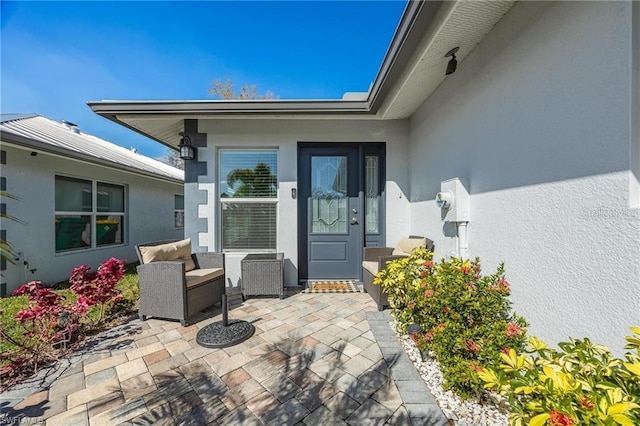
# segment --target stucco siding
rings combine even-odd
[[[640,323],[640,216],[630,180],[634,178],[634,130],[632,110],[632,62],[632,4],[628,2],[526,2],[518,3],[410,119],[411,230],[429,229],[439,257],[455,253],[455,236],[440,220],[440,212],[433,201],[442,181],[457,176],[469,179],[471,196],[471,220],[469,226],[470,257],[480,256],[487,271],[502,261],[506,261],[507,279],[512,283],[514,308],[531,322],[531,333],[553,342],[586,335],[621,352],[629,326]]]
[[[277,230],[277,250],[285,254],[285,285],[296,285],[298,281],[298,262],[297,200],[291,197],[291,188],[297,188],[297,156],[298,142],[386,142],[387,160],[386,205],[387,217],[386,240],[393,243],[409,232],[408,173],[407,143],[408,127],[407,121],[375,121],[353,120],[334,121],[314,120],[199,120],[198,131],[207,134],[207,148],[199,148],[198,161],[207,161],[207,175],[199,177],[196,191],[207,195],[197,195],[189,189],[186,197],[196,197],[207,204],[201,204],[192,212],[200,218],[206,218],[206,229],[186,228],[186,235],[197,239],[201,245],[213,250],[219,250],[219,228],[216,220],[220,214],[217,202],[217,153],[220,148],[276,148],[278,152],[278,178],[279,182]],[[227,284],[237,286],[240,281],[240,261],[247,253],[226,253]]]
[[[2,175],[7,181],[7,192],[16,196],[20,200],[6,200],[7,212],[21,220],[24,224],[3,220],[2,228],[7,230],[7,238],[17,252],[25,254],[16,265],[8,264],[2,280],[7,283],[7,292],[11,293],[19,285],[27,281],[40,280],[46,283],[53,283],[66,280],[74,267],[87,264],[94,268],[111,257],[123,258],[128,262],[138,261],[133,246],[139,243],[164,239],[182,238],[183,230],[174,227],[174,195],[183,193],[182,184],[172,183],[77,161],[40,153],[36,156],[31,156],[29,151],[16,148],[8,144],[1,144],[7,155],[7,164],[2,166]],[[126,185],[125,245],[99,248],[94,250],[80,250],[56,254],[54,225],[55,207],[55,178],[56,174]],[[28,268],[22,263],[28,261]]]

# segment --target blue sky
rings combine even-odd
[[[56,120],[64,119],[78,124],[82,130],[125,147],[136,147],[140,152],[153,157],[164,156],[167,148],[94,114],[85,103],[91,100],[159,100],[214,99],[207,93],[212,79],[229,77],[237,86],[257,83],[260,92],[271,91],[279,98],[312,99],[340,98],[346,91],[367,91],[375,77],[406,4],[404,0],[382,1],[272,1],[122,2],[60,2],[2,1],[1,6],[1,66],[0,109],[2,113],[34,112]]]

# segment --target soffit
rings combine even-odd
[[[190,119],[213,120],[246,120],[249,118],[256,120],[286,120],[290,119],[305,120],[352,120],[363,119],[362,114],[351,114],[347,115],[343,113],[331,114],[298,114],[274,113],[270,114],[264,113],[226,113],[222,114],[218,112],[216,113],[207,113],[183,115],[151,115],[143,116],[135,114],[115,114],[111,119],[133,130],[143,134],[167,146],[178,149],[177,148],[181,138],[180,132],[184,132],[184,119]],[[369,115],[363,118],[374,118]]]
[[[366,100],[216,100],[206,101],[202,100],[174,101],[94,101],[88,102],[89,107],[97,114],[171,147],[177,147],[180,140],[179,133],[183,131],[183,119],[245,119],[249,118],[268,119],[328,119],[349,119],[360,118],[364,115],[371,115]]]
[[[151,138],[171,148],[177,149],[181,137],[180,133],[184,131],[184,116],[166,116],[144,117],[128,115],[119,115],[113,120],[133,130]]]
[[[410,117],[445,79],[445,71],[449,58],[444,57],[447,52],[458,45],[460,49],[456,55],[459,68],[464,59],[515,3],[514,1],[453,1],[443,3],[432,25],[427,29],[419,46],[415,49],[415,53],[378,111],[378,117],[385,119],[397,119]]]

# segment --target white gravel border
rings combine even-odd
[[[430,390],[446,417],[454,420],[456,425],[465,426],[508,426],[508,414],[506,403],[504,399],[496,395],[485,393],[480,401],[464,401],[452,392],[443,390],[442,385],[444,380],[437,361],[432,358],[422,361],[420,351],[416,348],[415,343],[410,336],[400,334],[393,318],[389,324],[400,339],[404,349]]]

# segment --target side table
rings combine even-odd
[[[241,260],[242,296],[244,301],[245,296],[260,295],[278,295],[280,299],[284,298],[284,253],[262,253],[260,254],[249,254]]]

